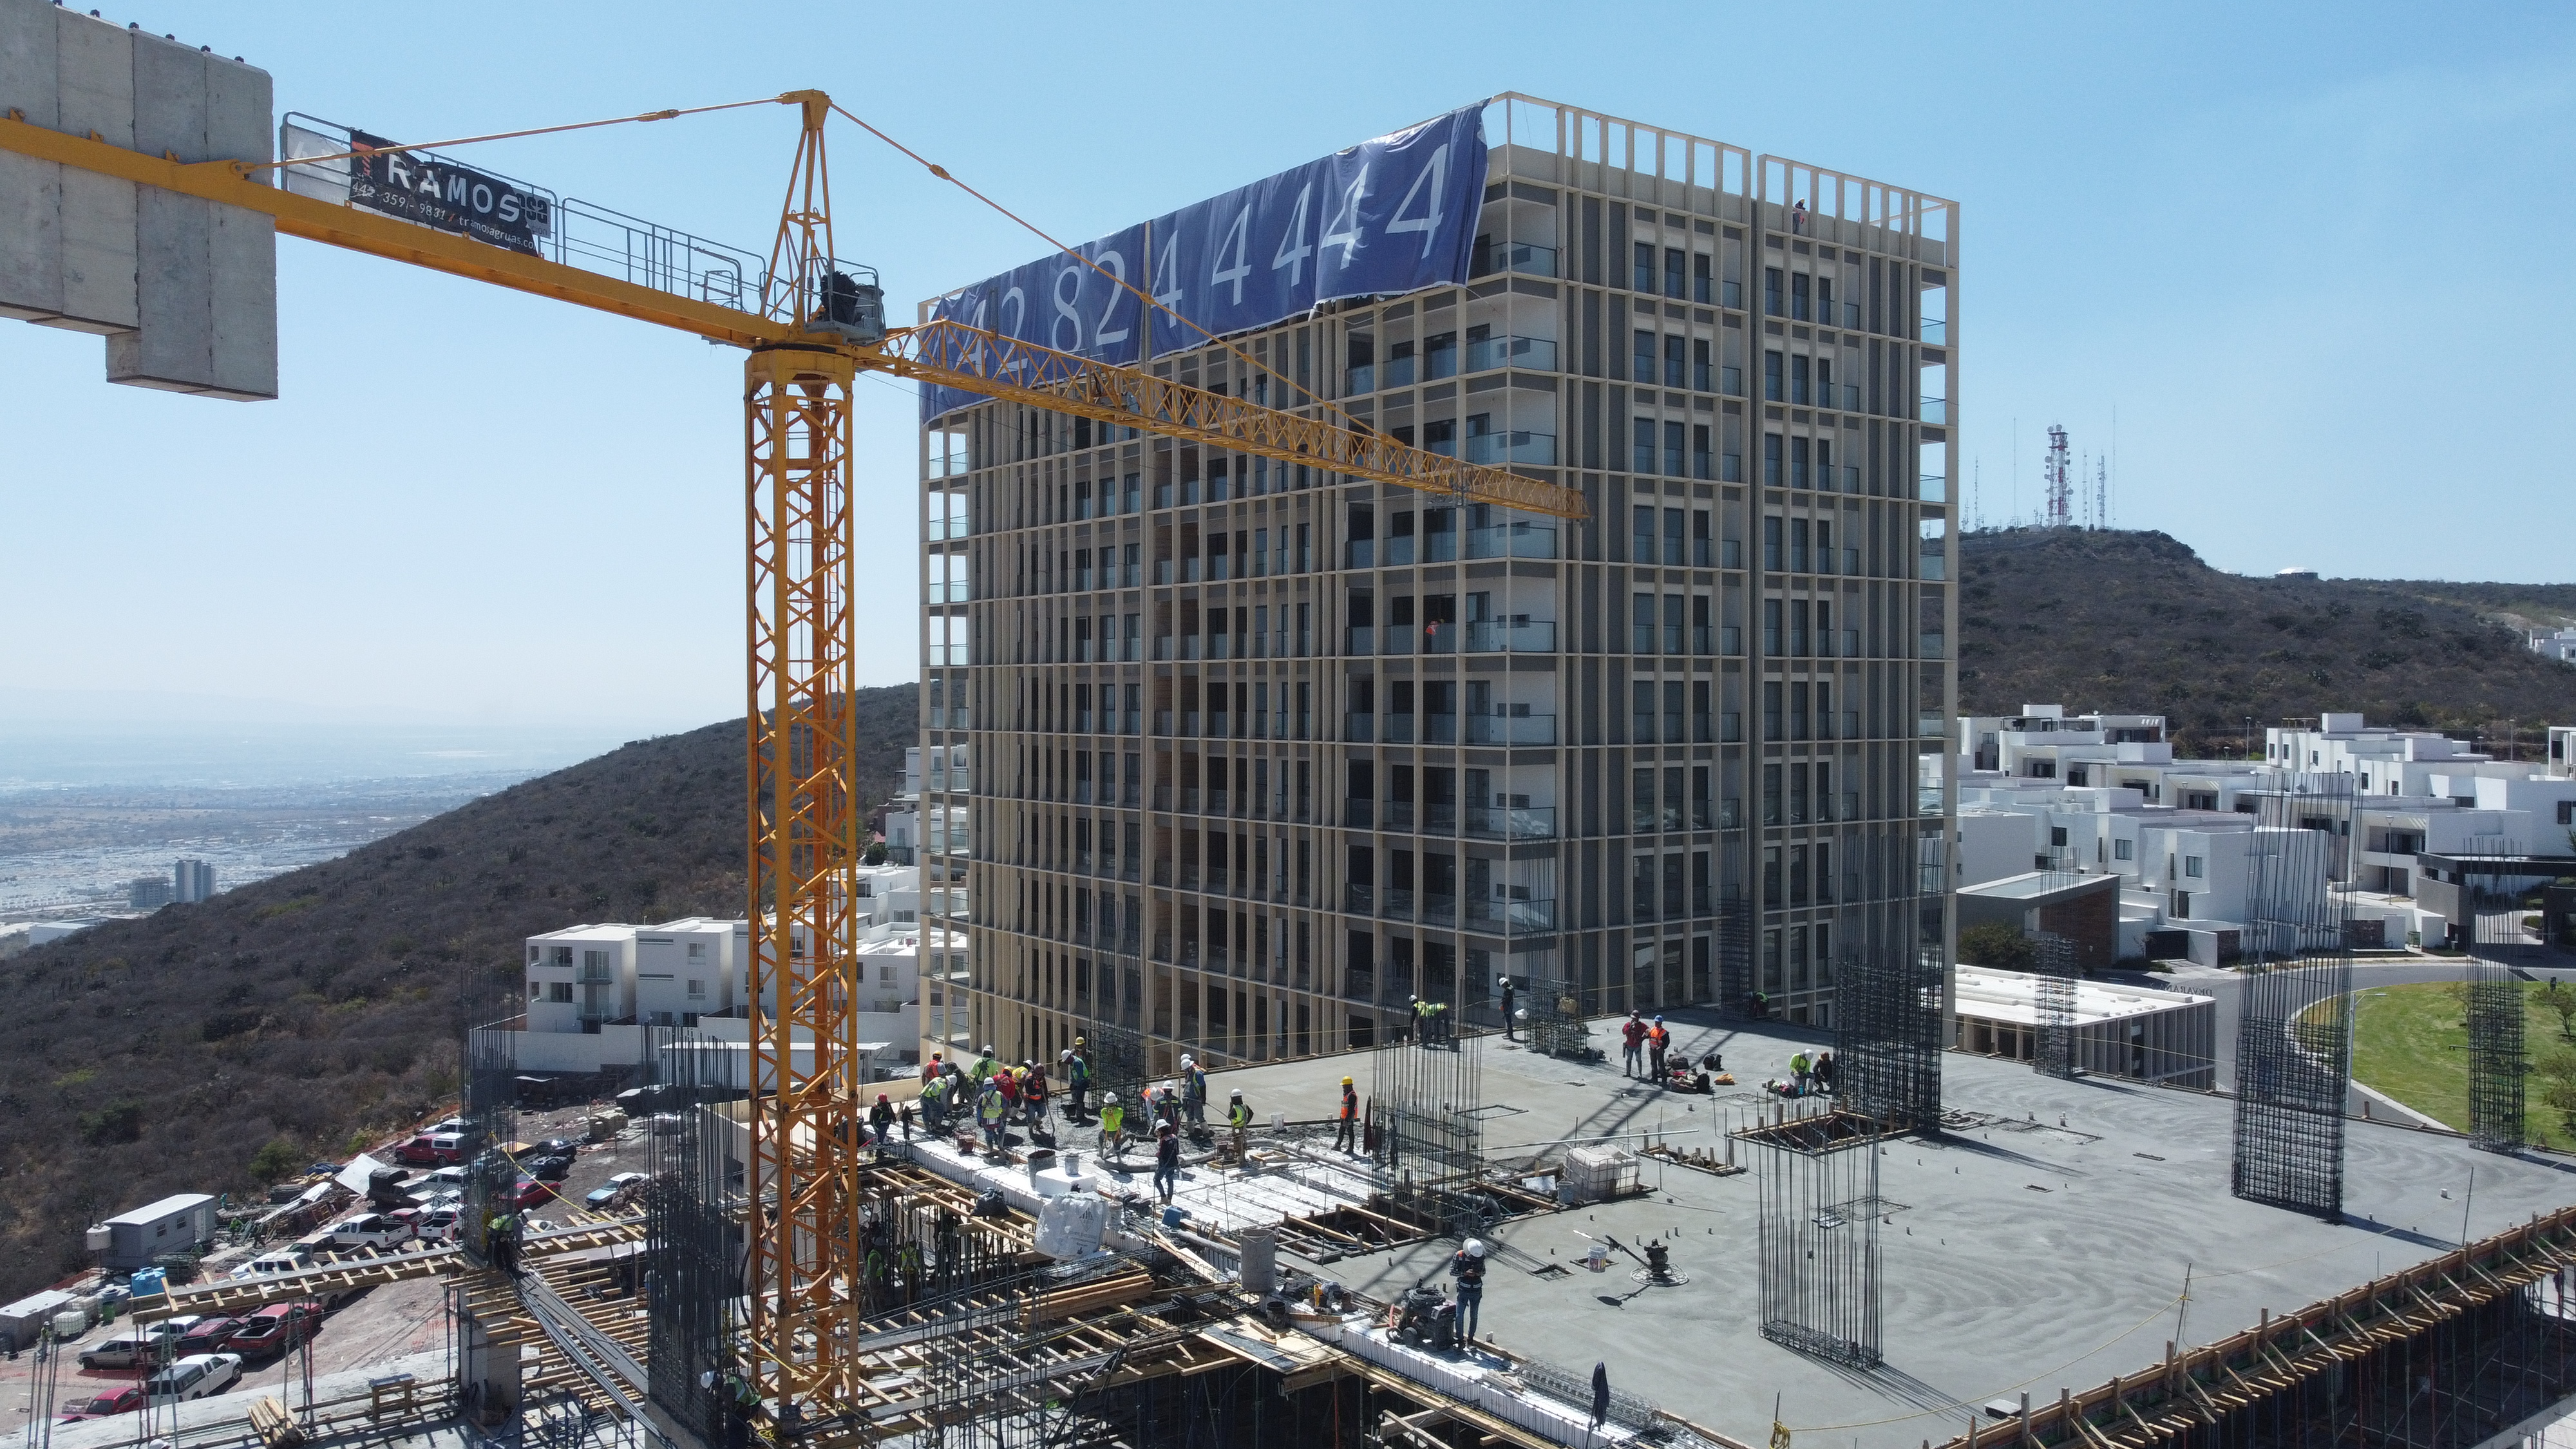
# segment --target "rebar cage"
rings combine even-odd
[[[2034,1007],[2035,1029],[2034,1070],[2041,1075],[2070,1079],[2076,1075],[2075,1041],[2077,984],[2080,973],[2073,941],[2054,933],[2042,932],[2035,937]]]
[[[1738,1132],[1750,1156],[1758,1187],[1758,1293],[1761,1335],[1786,1347],[1850,1367],[1869,1369],[1882,1363],[1879,1255],[1881,1124],[1852,1113],[1839,1111]]]
[[[1481,1103],[1481,1035],[1466,1035],[1428,1043],[1398,1042],[1378,1046],[1372,1053],[1368,1117],[1376,1143],[1375,1154],[1391,1174],[1418,1184],[1465,1183],[1480,1177],[1483,1167],[1481,1123],[1476,1111]]]
[[[2526,1143],[2526,999],[2514,961],[2525,949],[2520,918],[2521,878],[2504,870],[2505,841],[2481,839],[2474,851],[2457,858],[2461,871],[2460,894],[2472,917],[2464,1007],[2469,1075],[2468,1094],[2470,1136],[2477,1146],[2493,1151],[2512,1151]]]
[[[682,1423],[697,1427],[712,1440],[722,1432],[723,1399],[714,1385],[723,1370],[727,1337],[739,1324],[732,1309],[744,1290],[740,1222],[745,1188],[742,1159],[726,1149],[739,1135],[728,1127],[721,1100],[736,1095],[723,1064],[724,1046],[711,1047],[695,1032],[655,1028],[647,1069],[664,1107],[676,1107],[676,1131],[648,1130],[648,1178],[641,1200],[647,1224],[645,1258],[652,1285],[647,1296],[649,1398]]]
[[[2348,845],[2355,800],[2351,775],[2286,775],[2279,789],[2252,797],[2256,806],[2249,910],[2242,950],[2253,973],[2245,984],[2235,1055],[2232,1191],[2240,1198],[2334,1220],[2340,1218],[2351,1021],[2348,905],[2331,886]]]
[[[517,1166],[492,1149],[515,1138],[515,1021],[471,1028],[466,1034],[464,1116],[468,1124],[460,1145],[468,1170],[460,1245],[468,1259],[479,1264],[490,1265],[489,1230],[495,1206],[516,1183]]]

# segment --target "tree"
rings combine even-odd
[[[2561,1023],[2562,1039],[2576,1043],[2576,989],[2570,989],[2553,977],[2537,996],[2539,1004],[2557,1015]]]
[[[1959,959],[1965,964],[2020,971],[2034,970],[2038,963],[2036,945],[2013,926],[2002,922],[1988,922],[1963,929],[1959,935]]]
[[[283,1137],[273,1138],[255,1153],[250,1164],[250,1171],[257,1180],[264,1183],[276,1181],[294,1171],[298,1164],[300,1156],[293,1144]]]
[[[863,855],[863,864],[870,866],[884,865],[887,858],[887,850],[885,844],[880,840],[870,842]]]
[[[78,1131],[84,1139],[97,1144],[129,1143],[140,1139],[143,1120],[143,1105],[139,1101],[123,1100],[109,1105],[95,1112],[80,1114],[77,1120]]]

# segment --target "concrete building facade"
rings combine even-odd
[[[967,814],[973,974],[964,995],[974,1038],[1016,1056],[1050,1054],[1095,1020],[1141,1032],[1158,1069],[1184,1049],[1227,1063],[1367,1046],[1400,1026],[1414,994],[1487,1010],[1499,979],[1570,985],[1591,1012],[1743,997],[1758,988],[1792,1021],[1831,1023],[1836,962],[1866,950],[1946,955],[1947,718],[1952,688],[1958,211],[1947,201],[1525,97],[1486,107],[1489,159],[1471,273],[1462,283],[1347,301],[1143,366],[1192,385],[1301,408],[1310,396],[1402,441],[1579,489],[1591,517],[1563,523],[981,401],[929,417],[924,430],[924,751],[971,750],[971,785],[923,779],[922,818]]]

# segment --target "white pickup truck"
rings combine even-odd
[[[368,1247],[383,1249],[396,1248],[414,1235],[410,1224],[385,1214],[369,1213],[349,1217],[328,1230],[328,1243],[335,1248]]]

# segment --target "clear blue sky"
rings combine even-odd
[[[2554,247],[2576,224],[2576,11],[2544,6],[1632,6],[1588,13],[1558,5],[1233,7],[528,5],[336,6],[130,0],[111,13],[269,68],[280,106],[414,140],[820,88],[1068,238],[1086,238],[1462,103],[1513,88],[1935,192],[1964,204],[1960,397],[1986,518],[1997,523],[2018,507],[2035,505],[2039,434],[2054,420],[2098,451],[2119,424],[2119,522],[2171,531],[2226,570],[2565,580],[2566,414],[2576,287]],[[229,696],[364,718],[668,730],[741,711],[740,357],[698,341],[289,239],[279,242],[284,400],[230,405],[104,385],[96,340],[0,322],[0,679],[11,685]],[[489,165],[625,211],[765,251],[794,134],[792,113],[767,109],[475,149]],[[894,308],[1033,257],[1031,240],[847,127],[834,136],[840,249],[881,267]],[[859,442],[863,485],[884,510],[862,561],[886,612],[863,657],[869,683],[913,674],[913,415],[908,393],[872,384]]]

